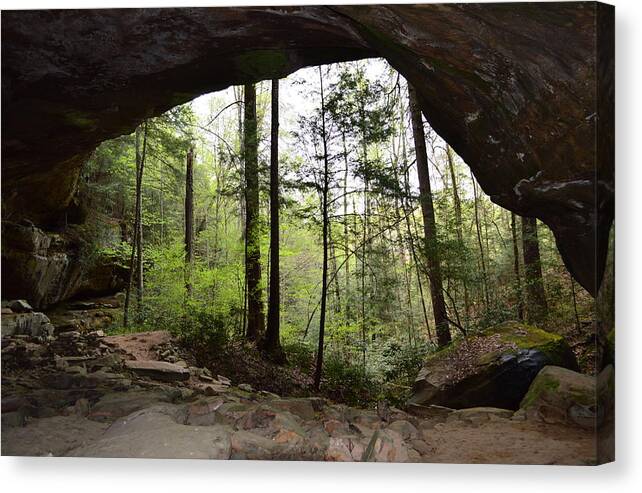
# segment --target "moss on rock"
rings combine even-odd
[[[524,323],[519,322],[509,321],[485,330],[483,334],[487,335],[498,334],[505,343],[512,343],[520,350],[536,350],[541,352],[547,356],[551,364],[566,367],[577,370],[578,366],[573,353],[570,347],[564,338],[560,335],[552,333]]]
[[[447,347],[429,356],[416,381],[409,404],[426,405],[440,405],[456,408],[488,406],[516,409],[537,373],[546,365],[555,365],[577,370],[577,364],[574,354],[563,337],[519,322],[505,322],[464,339],[459,339]]]
[[[597,400],[596,377],[579,373],[568,369],[555,366],[546,366],[540,371],[522,400],[520,407],[526,418],[549,423],[568,424],[590,429],[599,424],[604,415],[599,409]]]

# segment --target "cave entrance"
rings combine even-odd
[[[336,296],[358,302],[361,276],[371,285],[366,296],[382,320],[397,327],[401,335],[421,333],[426,317],[432,319],[423,248],[418,179],[406,80],[384,60],[370,59],[301,69],[280,81],[280,126],[279,149],[283,202],[283,268],[286,280],[281,293],[288,303],[283,316],[295,328],[318,324],[317,299],[320,254],[318,202],[321,144],[319,137],[322,81],[324,86],[331,181],[332,272],[341,280]],[[243,150],[244,104],[243,86],[235,86],[196,98],[147,121],[145,174],[142,188],[146,314],[149,326],[173,324],[184,298],[181,292],[183,251],[186,155],[190,146],[194,148],[195,240],[198,273],[194,288],[195,296],[211,306],[225,306],[228,312],[219,314],[234,326],[242,325],[243,273],[243,235],[245,207]],[[517,239],[512,237],[511,213],[490,201],[462,158],[424,121],[430,178],[440,236],[448,308],[454,323],[465,327],[480,321],[482,307],[500,317],[513,317],[514,285],[514,248],[518,250],[521,276],[524,271],[520,241],[522,231],[517,217]],[[117,265],[127,265],[133,233],[135,196],[135,133],[102,142],[83,169],[75,202],[85,211],[80,222],[92,235],[93,249]],[[579,308],[578,317],[587,318],[591,306],[590,297],[572,282],[557,251],[551,230],[539,223],[539,240],[545,285],[553,295],[550,310],[565,311],[558,319],[574,325],[574,312],[567,310],[571,298]],[[264,224],[261,243],[264,281],[269,270],[267,241],[269,209],[268,187],[270,160],[270,80],[256,83],[259,154],[260,206]],[[373,238],[366,253],[372,260],[361,273],[358,247],[366,223]],[[364,155],[359,109],[374,126]],[[398,315],[391,305],[398,298],[409,304],[410,315]],[[347,302],[335,301],[339,314]],[[374,121],[383,114],[387,121]]]

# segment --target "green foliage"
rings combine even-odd
[[[229,321],[225,315],[219,312],[206,311],[202,306],[196,306],[188,310],[183,321],[183,326],[177,335],[190,346],[195,347],[204,347],[213,354],[219,354],[223,352],[230,340],[230,335],[228,329]]]
[[[434,328],[405,81],[382,62],[362,61],[322,67],[329,166],[330,271],[322,390],[335,399],[358,405],[370,405],[380,399],[402,406],[424,360],[434,349],[428,335]],[[244,98],[239,87],[209,97],[204,115],[187,103],[148,121],[148,143],[143,186],[144,294],[139,323],[132,330],[169,329],[199,351],[216,354],[237,343],[243,337],[245,239],[244,234],[245,205],[239,103]],[[322,254],[320,200],[322,159],[319,68],[305,70],[296,88],[290,80],[282,82],[282,95],[299,89],[299,99],[283,100],[280,143],[281,199],[281,338],[290,369],[311,376],[318,341]],[[478,190],[477,202],[473,197],[473,179],[466,164],[453,153],[449,161],[445,142],[428,127],[426,137],[438,234],[427,243],[439,252],[449,318],[472,333],[517,317],[517,306],[510,215]],[[103,143],[90,159],[80,179],[78,203],[86,205],[87,222],[74,225],[82,239],[83,258],[105,259],[126,270],[129,266],[133,228],[135,172],[134,134]],[[540,250],[550,312],[545,327],[563,332],[593,318],[593,299],[570,280],[549,230],[540,223]],[[257,240],[260,244],[263,288],[268,293],[268,236],[269,84],[257,84],[261,224]],[[185,284],[184,221],[185,154],[189,146],[195,147],[195,260],[191,274],[192,293],[188,299]],[[245,72],[260,64],[279,65],[281,53],[264,51],[237,60]],[[524,290],[521,243],[518,252]],[[452,325],[453,336],[460,331]]]
[[[287,357],[287,360],[290,366],[304,370],[310,371],[313,367],[314,363],[314,353],[315,349],[309,344],[295,340],[289,340],[285,339],[282,345]]]
[[[366,407],[376,401],[379,394],[379,388],[374,380],[366,373],[364,373],[363,368],[356,364],[351,360],[335,353],[329,353],[325,359],[324,368],[324,376],[323,385],[327,392],[334,398],[349,405]]]

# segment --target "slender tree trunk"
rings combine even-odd
[[[522,217],[522,238],[524,262],[524,274],[526,287],[527,305],[527,313],[529,321],[537,322],[542,320],[546,317],[547,309],[547,303],[543,280],[539,247],[537,228],[537,223],[536,218]]]
[[[325,108],[323,78],[321,65],[318,67],[319,73],[321,96],[321,107],[322,133],[324,168],[323,179],[323,201],[322,205],[323,223],[323,254],[322,277],[322,286],[319,329],[319,335],[316,368],[314,379],[314,389],[319,390],[321,381],[323,362],[326,310],[328,267],[328,233],[329,229],[328,206],[329,170],[327,142],[325,119]]]
[[[405,256],[401,257],[404,258],[402,267],[404,272],[404,277],[407,299],[408,310],[407,311],[407,319],[409,334],[409,340],[412,344],[414,335],[414,321],[409,268],[408,264],[405,260]],[[400,250],[404,251],[403,235],[400,223],[403,221],[400,212],[400,207],[405,217],[406,212],[403,202],[403,198],[395,195],[394,202],[394,213],[396,221],[395,228],[400,246]],[[395,159],[393,166],[395,181],[401,185],[398,169],[398,159]],[[406,216],[405,219],[406,223],[408,222],[408,218]],[[397,258],[395,255],[393,258]]]
[[[403,166],[404,190],[404,195],[401,199],[401,203],[403,210],[411,253],[418,287],[423,317],[429,341],[433,342],[433,337],[429,321],[419,266],[418,256],[416,251],[413,230],[410,215],[411,206],[408,201],[411,196],[409,170],[407,158],[406,131],[404,121],[405,117],[405,113],[401,97],[401,89],[399,95],[399,103],[401,107],[400,127],[402,162]],[[416,225],[414,222],[414,213],[412,219],[416,231]]]
[[[345,264],[345,293],[344,297],[345,301],[345,310],[344,315],[346,324],[350,321],[351,317],[349,296],[350,292],[350,266],[349,257],[350,253],[349,244],[349,236],[348,219],[347,215],[348,211],[348,198],[347,193],[349,172],[348,159],[348,154],[345,136],[345,130],[342,134],[344,161],[343,194],[344,233],[344,254],[346,259]]]
[[[511,228],[513,249],[515,284],[515,289],[517,301],[517,314],[519,320],[524,320],[524,315],[523,298],[521,285],[521,281],[519,259],[519,254],[516,223],[516,216],[514,212],[511,212]]]
[[[569,276],[571,285],[571,289],[572,297],[576,326],[576,330],[579,334],[579,332],[581,328],[581,324],[578,311],[577,302],[575,283],[572,276],[570,274]]]
[[[141,148],[141,133],[144,132],[143,143],[143,149],[146,143],[146,121],[143,128],[137,127],[135,134],[135,152],[136,166],[135,199],[134,223],[132,239],[132,249],[129,264],[129,275],[124,305],[123,325],[125,328],[129,327],[129,310],[131,302],[131,292],[137,275],[142,279],[142,255],[137,255],[138,249],[143,245],[138,236],[142,233],[141,211],[142,205],[142,181],[144,165],[144,152]],[[139,299],[138,310],[142,301],[142,281],[139,281],[141,285],[137,285]],[[141,267],[139,272],[139,264]]]
[[[368,176],[369,172],[366,124],[365,113],[365,106],[362,98],[359,99],[359,118],[361,129],[362,167],[365,171],[364,182],[364,199],[363,240],[362,251],[361,274],[361,318],[362,340],[362,364],[364,376],[366,371],[367,355],[367,333],[366,310],[366,261],[369,244],[369,216],[370,212],[369,191],[369,180]],[[362,71],[361,66],[357,64],[357,70]]]
[[[429,340],[433,343],[434,337],[430,325],[426,304],[420,267],[419,255],[417,254],[417,250],[415,244],[415,238],[418,238],[418,229],[414,214],[412,214],[412,225],[408,216],[406,216],[406,220],[415,270],[422,308],[423,316]],[[405,210],[409,210],[408,206]]]
[[[164,245],[164,237],[165,239],[164,230],[165,217],[164,212],[164,185],[163,170],[162,166],[159,171],[160,179],[159,203],[160,217],[160,239],[161,245]]]
[[[243,224],[243,222],[247,223],[245,200],[246,194],[245,178],[246,174],[245,169],[245,155],[244,132],[244,126],[243,121],[245,105],[238,104],[237,109],[238,150],[239,172],[239,189],[245,192],[239,195],[239,199],[238,204],[239,208],[238,219],[238,225],[241,232],[244,245],[244,258],[247,268],[247,240],[246,229]],[[247,286],[247,272],[244,272],[242,286],[239,282],[243,302],[240,320],[239,334],[243,335],[247,334],[248,303]],[[234,86],[235,101],[245,101],[244,93],[244,86]]]
[[[270,285],[268,305],[268,315],[265,339],[265,349],[272,358],[280,362],[284,361],[280,343],[280,262],[279,255],[280,251],[279,240],[279,171],[278,148],[279,124],[279,80],[273,78],[271,96],[271,142],[270,165]]]
[[[143,321],[143,299],[144,283],[143,260],[143,239],[142,202],[142,181],[146,157],[147,139],[147,120],[143,125],[143,137],[142,152],[139,158],[140,164],[140,169],[139,182],[137,186],[137,200],[138,204],[137,213],[137,221],[138,233],[136,237],[137,249],[136,267],[137,275],[137,322],[140,323]]]
[[[140,164],[140,125],[135,132],[135,162],[136,166],[135,189],[135,197],[134,224],[132,232],[131,247],[131,251],[129,263],[129,273],[124,304],[123,325],[125,328],[129,328],[129,312],[131,296],[135,277],[135,269],[136,253],[138,245],[137,241],[138,229],[139,186]]]
[[[490,305],[487,276],[487,272],[484,251],[478,207],[478,198],[476,182],[474,177],[471,171],[471,178],[473,186],[474,198],[474,202],[475,220],[478,243],[480,251],[480,256],[482,271],[482,288],[486,307],[488,308]]]
[[[258,146],[256,104],[256,92],[254,84],[246,84],[244,89],[245,97],[244,138],[246,217],[246,273],[248,309],[246,338],[256,342],[264,332],[264,310],[262,298],[260,252],[260,219],[258,165]]]
[[[362,342],[362,364],[364,375],[366,370],[367,336],[366,311],[366,255],[367,253],[366,246],[368,242],[368,197],[368,181],[367,178],[364,182],[364,214],[363,227],[362,250],[361,273],[361,320]]]
[[[192,295],[192,270],[194,250],[193,242],[194,232],[194,213],[193,190],[193,163],[194,157],[193,148],[189,147],[186,158],[186,173],[185,196],[185,275],[186,301],[190,299]]]
[[[462,250],[464,246],[463,233],[463,225],[461,207],[461,200],[459,194],[457,179],[454,164],[453,152],[450,146],[447,146],[447,158],[451,177],[456,226],[456,232],[459,245]],[[464,295],[465,322],[468,326],[470,311],[470,298],[468,288],[467,281],[465,278],[462,280]]]
[[[438,344],[440,348],[450,343],[451,339],[443,290],[440,260],[437,242],[437,233],[432,196],[428,163],[421,110],[414,89],[409,84],[409,99],[416,155],[416,160],[420,190],[420,199],[423,217],[427,267],[431,288],[431,294]]]
[[[332,236],[332,230],[330,227],[328,231],[329,253],[333,275],[333,276],[337,277],[337,261],[335,245]],[[334,313],[340,313],[341,309],[341,305],[340,284],[337,279],[337,281],[333,282],[333,288],[335,300],[334,307]]]

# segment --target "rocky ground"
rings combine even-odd
[[[198,367],[165,330],[107,337],[101,330],[52,332],[49,322],[24,310],[20,330],[4,330],[9,319],[23,307],[3,308],[2,373],[2,455],[301,460],[415,462],[590,464],[596,461],[595,441],[593,431],[529,418],[527,413],[494,408],[453,409],[427,405],[419,415],[383,405],[377,411],[353,408],[318,397],[282,397],[234,380]]]

